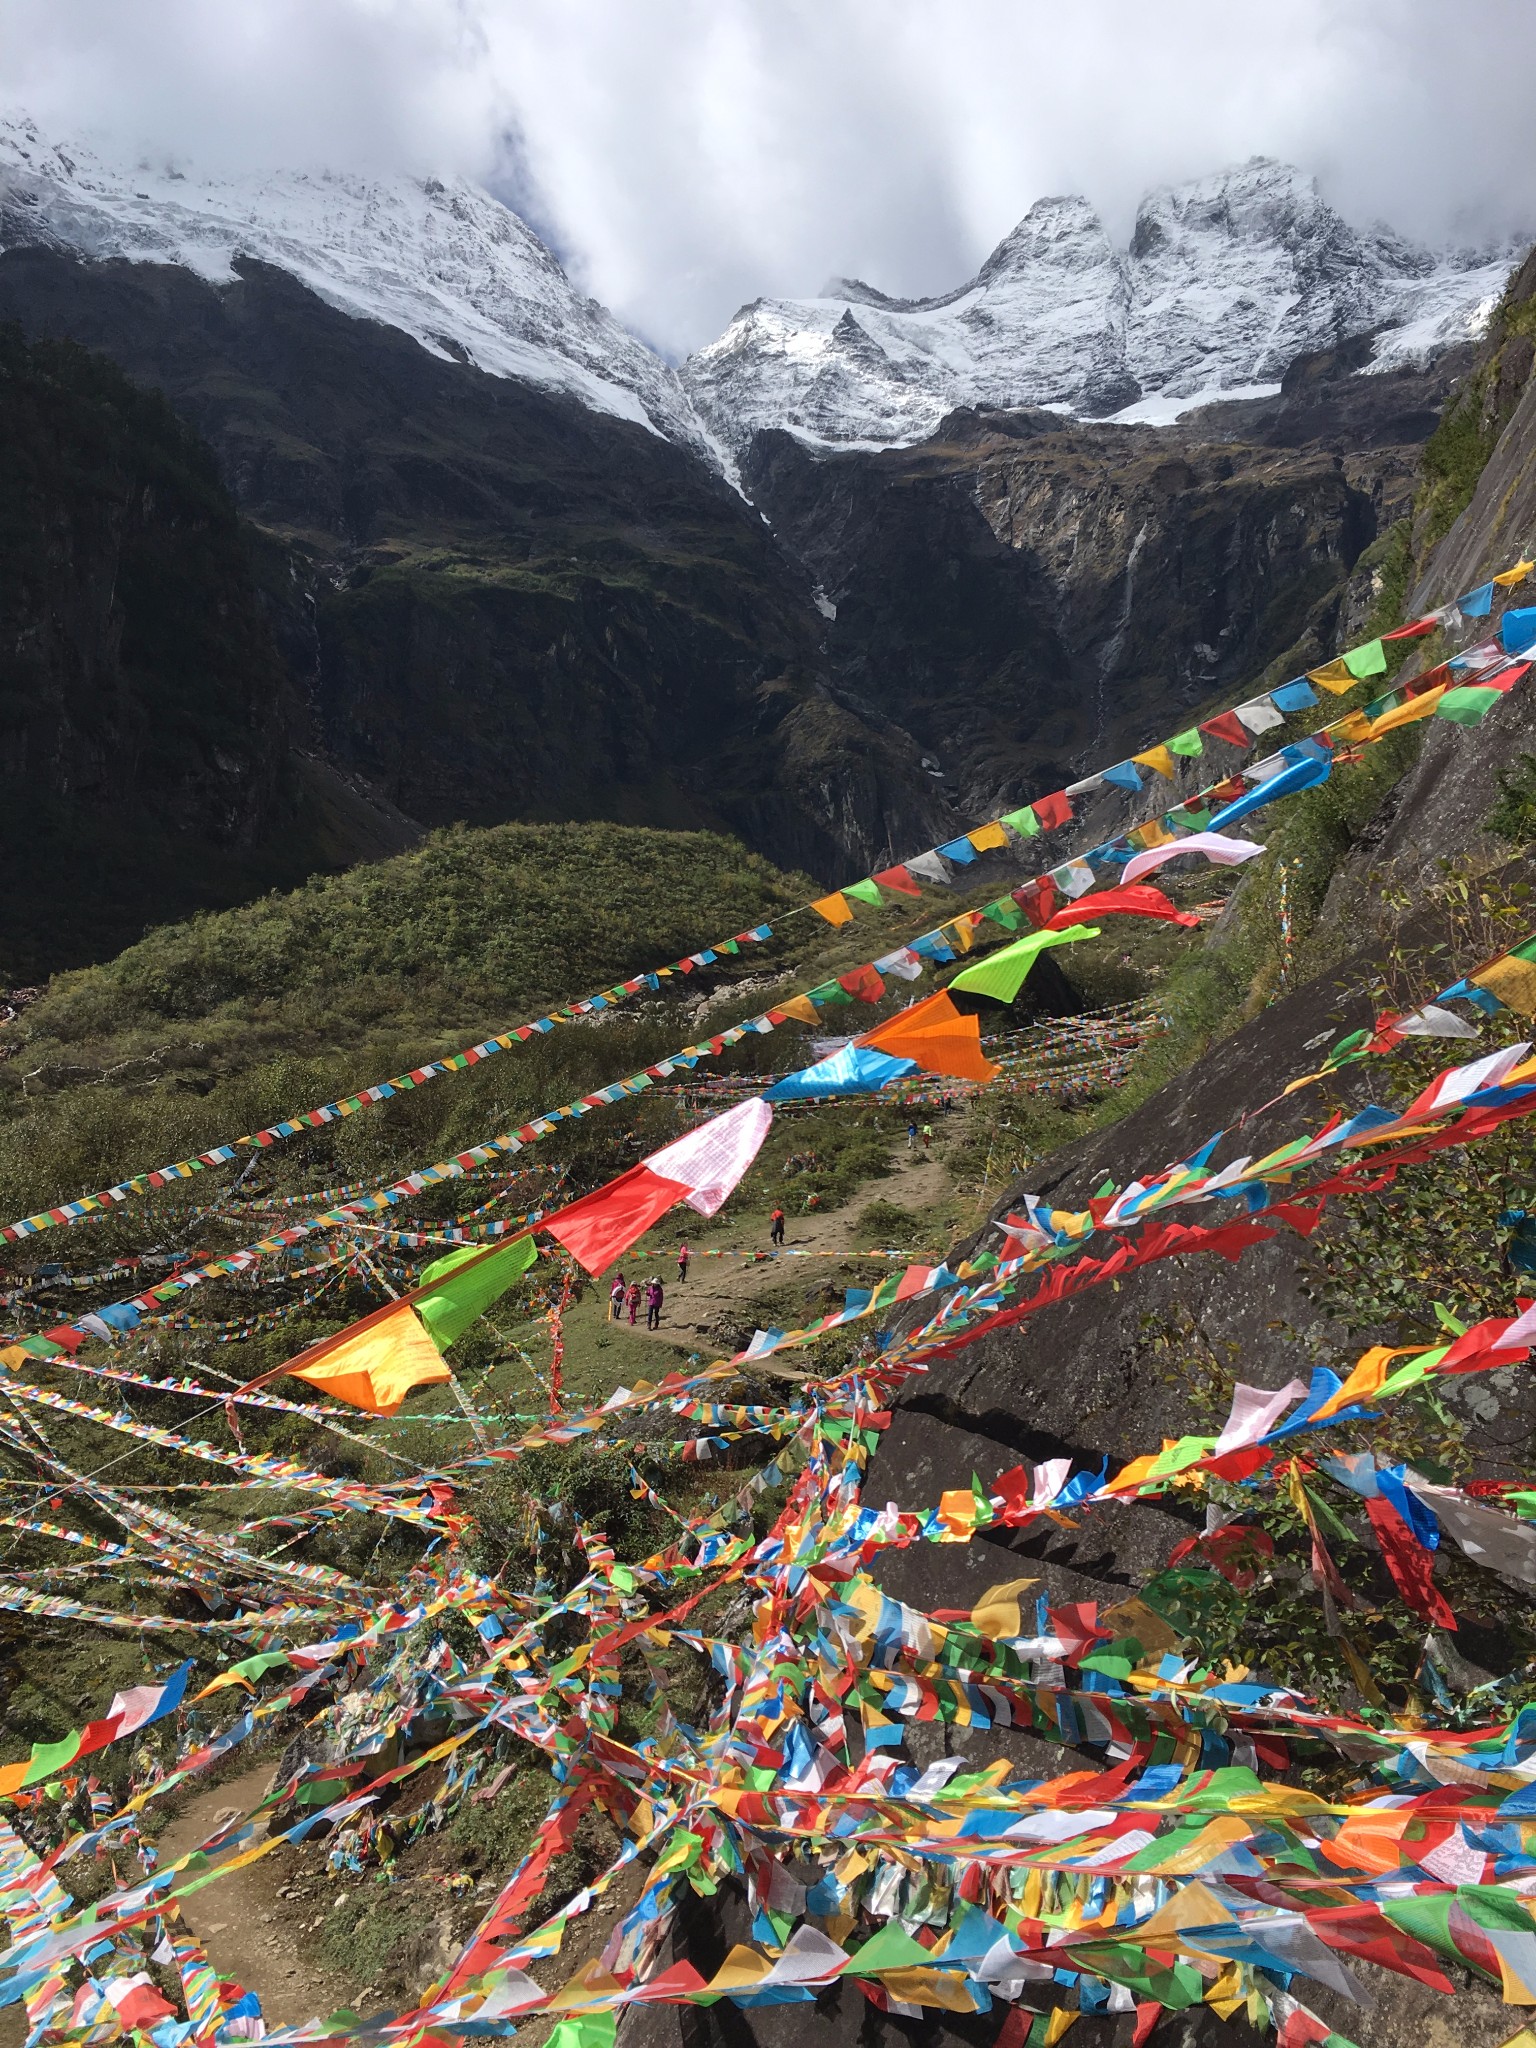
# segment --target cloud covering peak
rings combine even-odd
[[[1380,219],[1431,243],[1492,241],[1536,223],[1536,152],[1528,145],[1528,81],[1536,54],[1536,18],[1521,0],[1466,0],[1453,14],[1427,0],[1282,0],[1258,11],[1219,0],[1105,0],[1090,10],[1032,0],[645,0],[241,0],[237,8],[178,0],[0,0],[0,101],[25,108],[51,133],[99,130],[159,161],[183,156],[212,171],[277,167],[460,172],[487,182],[547,235],[580,284],[673,356],[709,341],[750,298],[814,292],[829,275],[855,275],[897,296],[943,292],[968,275],[1044,193],[1082,193],[1123,240],[1142,192],[1262,153],[1302,164],[1352,222]]]

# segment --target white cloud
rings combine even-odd
[[[454,168],[494,181],[549,234],[584,285],[671,353],[711,338],[743,299],[816,289],[830,273],[858,274],[892,292],[930,292],[955,286],[1042,193],[1082,190],[1125,236],[1142,190],[1264,152],[1303,164],[1351,219],[1383,218],[1426,239],[1482,239],[1536,223],[1536,168],[1525,85],[1536,50],[1536,15],[1523,0],[1273,0],[1261,9],[1219,0],[1097,0],[1075,8],[1055,0],[226,0],[0,0],[0,94],[57,132],[89,126],[218,166],[291,163]]]

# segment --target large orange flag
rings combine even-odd
[[[1000,1070],[981,1053],[979,1018],[960,1012],[946,992],[941,991],[901,1011],[895,1018],[858,1038],[855,1042],[895,1057],[911,1059],[922,1072],[986,1083]]]

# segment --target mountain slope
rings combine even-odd
[[[1080,197],[1039,200],[966,285],[935,299],[895,300],[858,281],[837,280],[814,300],[759,300],[743,309],[719,339],[689,359],[681,375],[700,412],[724,442],[741,452],[760,428],[782,427],[813,443],[905,445],[931,434],[951,408],[1047,406],[1099,417],[1141,405],[1142,416],[1165,421],[1203,397],[1276,387],[1294,357],[1383,329],[1370,368],[1383,370],[1418,364],[1474,337],[1509,273],[1513,251],[1457,251],[1437,257],[1384,230],[1358,234],[1321,198],[1313,182],[1291,167],[1257,157],[1245,166],[1147,195],[1128,251],[1117,250],[1094,210]]]
[[[309,721],[302,743],[419,824],[602,817],[674,827],[729,827],[781,862],[828,875],[892,842],[929,838],[942,817],[911,743],[885,721],[850,711],[828,688],[811,588],[741,497],[683,446],[570,398],[429,354],[401,331],[341,314],[281,270],[240,259],[235,283],[215,287],[180,265],[84,261],[47,249],[13,249],[0,256],[0,317],[104,351],[136,380],[159,388],[207,438],[240,505],[285,551],[269,587],[276,631]]]
[[[65,344],[25,345],[15,329],[0,329],[0,851],[7,879],[0,929],[0,976],[21,979],[113,952],[152,924],[301,878],[315,866],[403,843],[384,818],[370,818],[292,746],[303,712],[269,626],[262,584],[273,566],[258,536],[239,521],[207,448],[158,396],[138,390],[106,361]]]

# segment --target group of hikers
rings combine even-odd
[[[652,1275],[643,1284],[638,1280],[627,1283],[623,1274],[617,1273],[610,1288],[609,1321],[620,1322],[627,1318],[629,1325],[635,1326],[642,1298],[645,1304],[647,1329],[654,1330],[659,1327],[664,1300],[664,1289],[658,1276]],[[686,1257],[680,1259],[680,1269],[686,1278]]]

